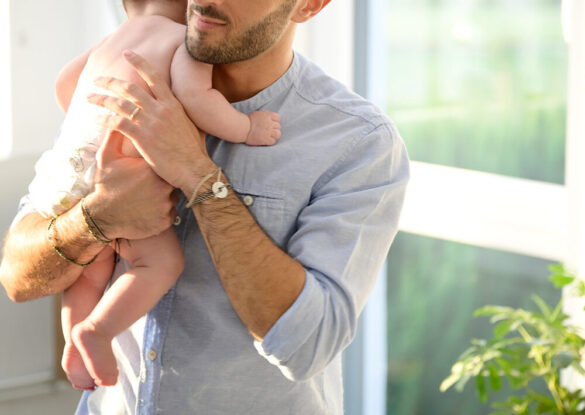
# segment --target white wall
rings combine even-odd
[[[43,1],[21,0],[9,0],[10,34],[9,62],[11,78],[12,130],[11,156],[35,154],[49,147],[63,117],[54,100],[53,85],[60,68],[71,59],[82,52],[106,33],[109,27],[109,15],[106,8],[107,2],[87,0],[50,0]]]
[[[112,6],[118,7],[119,0],[46,0],[41,2],[29,0],[0,0],[0,87],[3,92],[0,101],[0,125],[4,126],[0,141],[0,235],[4,235],[16,211],[19,198],[24,194],[32,176],[34,162],[42,151],[50,147],[63,116],[55,104],[53,92],[54,81],[62,65],[95,43],[116,26],[117,19]],[[40,407],[46,415],[72,412],[78,394],[53,382],[56,363],[54,307],[54,299],[48,298],[24,304],[12,304],[5,295],[0,295],[0,331],[2,338],[0,345],[0,412],[13,414],[38,413]],[[335,0],[313,21],[300,27],[295,47],[322,66],[329,73],[351,87],[353,79],[353,0]]]
[[[353,83],[354,68],[353,63],[353,48],[354,44],[353,33],[353,0],[334,0],[321,12],[309,22],[299,25],[295,41],[294,48],[317,63],[330,75],[351,87]]]
[[[2,91],[0,102],[0,125],[4,126],[0,139],[0,234],[4,236],[16,212],[19,198],[25,193],[33,174],[34,162],[42,151],[50,147],[63,116],[55,103],[53,92],[54,81],[61,67],[71,59],[92,45],[114,27],[115,23],[107,1],[83,0],[0,0],[0,79]],[[15,305],[4,295],[0,295],[0,386],[0,413],[28,413],[16,398],[58,391],[53,382],[56,366],[54,303],[52,297]],[[54,412],[45,411],[46,415],[72,412],[70,394],[68,387],[63,395],[69,406],[59,409],[57,398]]]

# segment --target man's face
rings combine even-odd
[[[298,0],[254,0],[250,1],[228,0],[215,2],[210,5],[208,1],[200,0],[189,0],[187,12],[187,25],[186,44],[190,54],[197,60],[212,64],[225,64],[250,59],[267,50],[278,41],[288,25],[290,16]]]

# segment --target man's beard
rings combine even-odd
[[[259,55],[269,49],[281,36],[284,31],[291,12],[296,4],[297,0],[284,0],[282,5],[267,16],[260,22],[249,28],[243,33],[231,39],[228,33],[227,37],[215,45],[206,45],[206,33],[197,29],[197,39],[190,35],[190,29],[187,30],[186,39],[186,46],[191,56],[197,60],[211,64],[226,64],[249,59]],[[212,6],[203,7],[192,4],[193,9],[203,17],[210,17],[225,20],[228,28],[231,22]]]

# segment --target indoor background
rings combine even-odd
[[[439,392],[439,385],[472,338],[488,338],[492,331],[487,321],[472,318],[473,310],[487,304],[530,307],[530,293],[555,303],[561,294],[548,281],[548,265],[561,262],[585,275],[585,248],[585,26],[585,0],[334,0],[314,21],[300,28],[295,48],[323,66],[325,70],[382,108],[395,122],[412,157],[412,176],[399,232],[361,322],[357,338],[344,355],[346,415],[488,415],[490,407],[479,404],[472,384],[462,392]],[[53,84],[60,67],[114,29],[123,17],[118,0],[0,0],[0,176],[0,233],[5,234],[33,173],[33,166],[40,153],[51,146],[63,117],[53,99]],[[65,414],[73,412],[79,394],[58,378],[59,334],[56,299],[48,298],[16,305],[0,294],[0,414]]]

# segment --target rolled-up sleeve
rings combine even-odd
[[[374,286],[376,278],[398,229],[398,223],[409,175],[409,167],[407,153],[403,142],[392,124],[381,124],[364,137],[357,138],[334,166],[326,172],[314,186],[310,203],[299,214],[296,231],[287,245],[287,252],[306,268],[306,284],[297,300],[275,324],[261,342],[254,342],[258,352],[278,367],[289,380],[304,381],[318,373],[349,344],[355,335],[358,318]]]
[[[10,226],[11,231],[17,223],[24,217],[31,213],[35,212],[34,206],[31,200],[30,193],[21,198],[19,204],[17,212]]]

